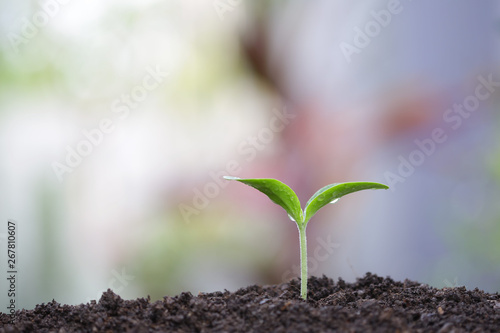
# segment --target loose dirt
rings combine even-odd
[[[32,310],[19,310],[12,324],[7,314],[0,314],[2,326],[0,333],[7,332],[173,332],[442,332],[500,332],[500,297],[498,293],[489,294],[479,290],[467,290],[463,287],[438,289],[412,281],[398,282],[369,274],[353,283],[347,283],[340,279],[335,283],[327,277],[309,279],[309,293],[307,302],[300,298],[300,281],[296,279],[283,284],[266,286],[251,286],[232,292],[201,293],[195,297],[190,293],[183,293],[174,297],[164,297],[161,301],[152,302],[148,299],[124,300],[110,290],[104,293],[99,301],[75,306],[59,304],[55,301],[37,306]]]

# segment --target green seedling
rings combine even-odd
[[[275,179],[242,179],[237,177],[225,176],[223,177],[228,180],[235,180],[255,188],[266,195],[276,204],[282,207],[287,212],[290,219],[296,223],[299,231],[300,247],[301,279],[301,296],[305,301],[307,298],[307,252],[306,227],[309,221],[318,210],[328,204],[337,202],[341,197],[354,192],[370,189],[388,189],[389,187],[383,184],[370,182],[359,182],[337,183],[328,185],[318,190],[307,202],[303,211],[300,202],[294,191],[287,185]]]

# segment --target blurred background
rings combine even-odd
[[[0,9],[0,237],[2,274],[6,274],[7,220],[18,222],[18,306],[28,308],[53,300],[74,305],[96,299],[109,287],[126,299],[150,295],[153,300],[185,291],[198,292],[233,290],[252,284],[277,284],[298,276],[299,246],[297,229],[282,210],[254,189],[222,180],[221,175],[276,178],[292,186],[303,203],[318,189],[328,183],[365,180],[387,183],[392,190],[358,192],[319,212],[308,226],[309,274],[353,281],[368,272],[401,280],[407,278],[438,287],[464,286],[495,292],[500,290],[500,163],[499,118],[500,74],[499,69],[500,7],[496,1],[449,0],[435,1],[386,0],[286,1],[189,0],[177,1],[86,1],[48,0],[44,1],[2,1]],[[1,279],[2,304],[8,304],[6,279]]]

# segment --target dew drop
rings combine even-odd
[[[334,199],[334,200],[329,203],[332,204],[333,204],[337,202],[337,200],[338,202],[340,198],[338,198]]]
[[[289,219],[294,222],[296,222],[294,218],[289,214],[288,215]]]

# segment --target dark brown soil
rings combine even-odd
[[[3,327],[0,332],[206,332],[422,332],[500,332],[500,294],[489,294],[479,290],[467,290],[463,287],[439,289],[411,281],[397,282],[368,273],[365,277],[352,284],[340,280],[336,283],[327,278],[310,278],[308,302],[299,297],[299,280],[294,280],[279,285],[263,286],[252,286],[233,292],[204,293],[194,297],[191,293],[183,293],[174,297],[164,297],[162,301],[151,302],[147,299],[123,300],[110,290],[104,293],[99,301],[76,306],[62,305],[54,301],[47,304],[37,305],[34,310],[21,310],[17,312],[13,325],[9,325],[10,317],[3,313],[0,317]]]

